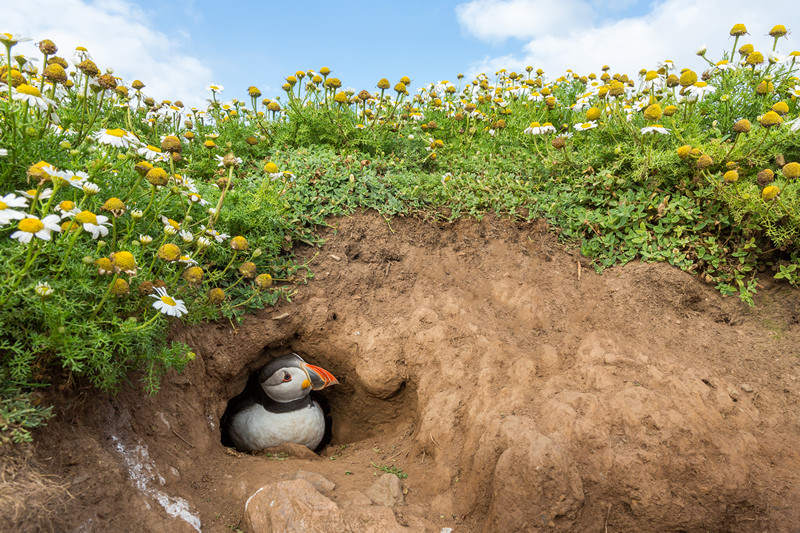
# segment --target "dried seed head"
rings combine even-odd
[[[117,278],[112,286],[110,291],[113,296],[117,297],[121,297],[127,295],[130,291],[130,287],[127,281],[121,278]]]
[[[272,285],[272,278],[270,274],[259,274],[255,279],[256,286],[260,289],[265,289]]]
[[[158,167],[154,167],[146,173],[145,178],[154,186],[163,186],[167,184],[169,178],[167,172],[163,169]]]
[[[644,117],[649,121],[653,122],[657,122],[662,117],[663,113],[662,109],[658,103],[653,103],[647,107],[644,111]]]
[[[225,293],[223,289],[219,288],[213,288],[209,290],[208,295],[209,301],[214,304],[218,304],[222,303],[225,299]]]
[[[696,163],[697,168],[702,170],[708,168],[713,165],[713,159],[707,154],[702,154],[698,159]]]
[[[725,172],[723,176],[723,180],[727,183],[733,183],[737,181],[738,181],[739,176],[737,171],[735,170],[730,170],[726,172]]]
[[[735,37],[739,37],[748,33],[744,24],[735,24],[730,31],[730,35]]]
[[[197,266],[194,266],[187,269],[183,272],[182,276],[185,280],[191,284],[198,284],[202,282],[204,275],[202,268]]]
[[[790,162],[782,167],[782,171],[784,176],[789,179],[795,179],[800,177],[800,163],[794,162]]]
[[[181,142],[179,138],[173,135],[168,135],[163,138],[161,145],[161,149],[165,152],[174,153],[180,153],[182,150],[182,146]]]
[[[733,127],[733,131],[737,133],[748,133],[751,129],[751,123],[746,119],[740,119],[735,123]]]
[[[112,90],[117,87],[117,83],[115,79],[112,75],[108,74],[102,74],[97,79],[97,83],[104,89],[108,90]]]
[[[760,171],[757,175],[757,182],[761,187],[765,187],[768,184],[774,181],[774,172],[769,169],[765,169]]]
[[[98,67],[93,61],[89,59],[85,59],[76,67],[82,72],[88,76],[93,77],[98,76],[100,72]]]
[[[786,27],[783,25],[776,25],[770,30],[769,35],[777,39],[778,38],[784,36],[788,33]]]
[[[233,250],[238,251],[245,251],[250,247],[245,237],[241,236],[237,236],[231,239],[230,246]]]
[[[180,257],[181,253],[180,248],[176,245],[172,243],[165,243],[159,248],[157,253],[157,257],[163,260],[171,262],[177,261]]]
[[[759,121],[761,125],[768,128],[782,124],[783,119],[777,113],[773,111],[769,111],[762,116]]]
[[[770,201],[774,199],[779,195],[780,191],[779,187],[770,185],[764,188],[761,195],[764,201]]]
[[[42,74],[44,78],[52,82],[63,83],[67,82],[67,74],[65,70],[62,66],[57,63],[52,63],[47,65],[44,69]]]
[[[244,277],[250,279],[254,278],[257,273],[257,268],[254,262],[246,262],[241,264],[239,268],[239,273]]]

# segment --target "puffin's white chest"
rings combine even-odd
[[[293,411],[282,413],[269,412],[259,404],[253,405],[234,415],[231,425],[230,434],[235,445],[239,448],[253,451],[288,443],[302,444],[313,450],[318,446],[324,436],[325,424],[323,412],[318,403],[314,402],[309,406]]]

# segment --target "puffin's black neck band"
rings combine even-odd
[[[304,398],[284,403],[274,401],[262,402],[263,407],[269,412],[278,413],[285,413],[301,409],[312,405],[313,401],[308,394]]]

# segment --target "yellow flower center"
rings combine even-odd
[[[115,129],[107,129],[105,134],[109,135],[122,138],[126,134],[125,130],[117,128],[113,128]]]
[[[97,218],[95,214],[89,211],[85,210],[75,216],[75,220],[82,224],[89,223],[93,224],[97,224]]]
[[[5,202],[1,201],[0,202],[0,211],[4,210],[8,208],[8,206]]]
[[[35,87],[25,84],[20,84],[16,89],[17,92],[37,97],[41,97],[41,92]]]
[[[44,228],[44,224],[38,219],[34,218],[26,218],[21,220],[18,226],[19,230],[29,233],[36,233]]]
[[[151,151],[156,152],[160,152],[160,150],[159,148],[152,145],[147,145],[146,148]]]
[[[68,200],[64,201],[63,201],[59,204],[59,208],[65,211],[68,211],[72,210],[75,206],[74,202]]]
[[[135,259],[131,253],[126,251],[121,251],[113,254],[113,264],[121,270],[125,271],[136,270],[136,264]]]

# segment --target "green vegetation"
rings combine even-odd
[[[21,441],[50,414],[45,406],[35,405],[31,391],[60,373],[83,377],[102,390],[113,391],[132,375],[154,394],[165,371],[182,368],[193,356],[189,346],[167,341],[169,325],[224,319],[236,323],[247,311],[275,304],[313,275],[313,265],[297,264],[290,251],[294,242],[318,243],[314,229],[328,218],[372,207],[387,217],[417,214],[448,218],[496,213],[526,219],[547,217],[566,243],[578,246],[599,270],[635,259],[668,262],[751,304],[760,277],[773,276],[796,287],[800,281],[798,178],[800,171],[798,51],[783,57],[774,50],[787,29],[776,25],[762,54],[749,44],[737,47],[746,30],[739,24],[730,31],[734,48],[717,63],[705,58],[709,68],[699,74],[668,62],[634,75],[568,73],[554,80],[535,68],[431,84],[410,96],[407,79],[378,81],[375,91],[348,89],[325,68],[288,75],[282,97],[264,98],[256,87],[249,87],[250,101],[221,101],[222,87],[211,86],[209,104],[204,110],[147,97],[142,81],[125,82],[101,71],[85,50],[75,50],[73,69],[50,40],[39,41],[43,69],[12,51],[20,36],[0,34],[5,53],[0,72],[0,323],[0,439]]]
[[[375,468],[385,473],[393,474],[394,475],[401,479],[407,478],[409,476],[403,470],[395,466],[381,465],[371,462],[370,465]]]

